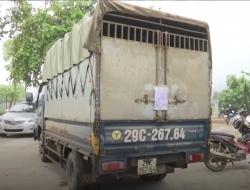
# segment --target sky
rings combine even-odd
[[[146,7],[154,6],[157,10],[160,6],[162,11],[179,15],[207,22],[210,28],[211,41],[212,45],[213,67],[213,88],[216,90],[221,90],[226,87],[226,78],[228,74],[233,74],[240,76],[242,71],[250,71],[250,13],[249,9],[250,5],[250,1],[202,1],[124,1],[124,2]],[[3,61],[2,48],[3,41],[0,41],[0,69],[1,73],[0,78],[0,84],[6,84],[6,78],[8,77],[8,73],[5,69],[6,62]],[[10,2],[2,1],[1,15],[5,9],[10,6]],[[43,2],[33,1],[32,4],[36,7],[45,5]]]

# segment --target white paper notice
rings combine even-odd
[[[168,110],[168,89],[166,85],[166,87],[164,86],[157,86],[159,87],[155,87],[155,95],[154,110]]]

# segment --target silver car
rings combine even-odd
[[[33,103],[22,102],[17,104],[0,117],[0,136],[6,136],[9,134],[33,134],[33,131],[36,123],[38,119],[38,117],[35,111],[35,104]]]

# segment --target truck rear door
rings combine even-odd
[[[103,20],[105,27],[110,27],[107,33],[102,36],[101,44],[102,48],[101,59],[100,92],[101,111],[100,118],[104,122],[101,130],[104,134],[102,146],[106,149],[114,150],[114,146],[120,150],[127,149],[134,149],[134,143],[141,142],[135,146],[153,145],[160,148],[170,142],[185,144],[195,143],[202,144],[206,144],[207,136],[207,122],[210,117],[210,71],[208,54],[207,49],[207,40],[178,35],[159,31],[119,24],[113,24]],[[156,100],[155,91],[161,89],[169,91],[166,97],[168,104],[164,110],[155,110],[154,106]],[[123,143],[127,143],[126,148]]]

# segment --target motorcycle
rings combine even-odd
[[[231,109],[231,104],[228,106],[230,107],[225,109],[224,117],[227,124],[228,125],[231,118],[235,116],[235,114],[234,110]],[[222,109],[224,109],[223,107]]]
[[[236,129],[241,133],[242,137],[237,139],[237,142],[235,142],[235,136],[231,134],[220,132],[211,132],[210,147],[210,152],[208,158],[208,160],[204,162],[207,168],[211,170],[211,171],[218,172],[223,170],[226,166],[228,162],[231,162],[234,167],[234,162],[245,160],[247,160],[250,169],[250,127],[249,129],[250,123],[250,117],[245,109],[240,110],[235,116],[231,118],[231,121],[235,129]],[[217,164],[215,166],[211,165],[213,164]]]

